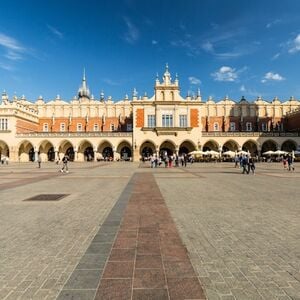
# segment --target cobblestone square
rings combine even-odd
[[[300,216],[300,172],[297,163],[295,172],[284,171],[281,164],[271,163],[257,164],[256,174],[244,175],[230,163],[201,164],[196,163],[183,168],[150,168],[148,163],[134,163],[124,162],[102,163],[70,163],[70,174],[61,174],[55,164],[44,163],[39,170],[34,163],[13,163],[0,167],[0,299],[69,299],[75,289],[78,299],[93,299],[102,293],[97,291],[102,273],[108,261],[133,259],[135,249],[152,250],[144,246],[155,230],[156,222],[160,222],[161,233],[167,240],[160,240],[162,254],[158,251],[149,256],[149,265],[146,255],[138,255],[138,268],[154,267],[158,269],[137,269],[140,274],[161,274],[161,261],[164,251],[173,254],[175,248],[169,248],[180,240],[168,222],[173,219],[192,266],[207,299],[300,299]],[[142,178],[144,173],[153,176],[159,189],[150,198],[154,201],[151,210],[158,213],[158,221],[153,221],[143,209],[145,217],[138,219],[138,208],[127,202],[119,202],[120,197],[142,199],[147,196],[130,188],[133,175]],[[182,276],[193,276],[188,262],[169,265],[169,260],[164,263],[171,276],[182,269]],[[59,201],[22,201],[40,194],[70,194]],[[172,217],[164,220],[154,206],[158,204],[161,211],[166,212],[159,202],[160,192]],[[159,295],[164,299],[172,299],[175,290],[166,291],[163,284],[155,283],[163,289],[149,295]],[[138,239],[137,224],[141,226],[141,241],[135,246],[132,239]],[[138,281],[125,278],[125,282],[137,285]],[[178,281],[177,277],[168,282],[169,286]],[[111,251],[112,247],[129,249]],[[135,290],[134,294],[137,298],[141,291]],[[187,278],[182,278],[181,284],[185,285]],[[129,207],[132,212],[124,214]],[[113,239],[118,231],[118,239]],[[154,242],[160,241],[153,236]],[[183,251],[178,249],[177,256]],[[130,244],[124,242],[130,238]],[[107,255],[113,255],[109,260]]]

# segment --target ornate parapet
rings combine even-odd
[[[31,132],[29,133],[20,133],[16,134],[16,137],[43,137],[47,138],[60,137],[62,138],[67,137],[132,137],[132,132]]]
[[[205,137],[296,137],[300,136],[300,133],[298,132],[252,132],[248,131],[250,132],[202,132],[202,136]]]

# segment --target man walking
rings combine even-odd
[[[67,155],[65,155],[62,160],[63,164],[63,166],[61,170],[59,171],[67,173],[69,172],[68,168],[68,164],[69,158]]]

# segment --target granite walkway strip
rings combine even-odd
[[[85,253],[81,259],[62,290],[57,299],[64,300],[72,299],[81,300],[90,300],[94,299],[104,267],[110,254],[116,235],[119,230],[122,217],[126,206],[130,197],[133,186],[133,180],[131,179],[107,217]]]
[[[186,249],[182,243],[174,223],[158,187],[152,174],[146,173],[140,173],[132,178],[133,191],[126,209],[110,254],[102,275],[95,299],[110,300],[131,299],[135,300],[152,299],[158,300],[169,299],[175,300],[184,299],[205,299],[201,285],[191,264]]]

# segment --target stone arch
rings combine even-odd
[[[288,139],[283,142],[281,146],[281,150],[285,151],[290,152],[297,150],[297,144],[294,140]]]
[[[50,141],[46,140],[44,140],[39,144],[38,149],[38,151],[40,155],[42,161],[54,161],[55,159],[55,150],[53,145]]]
[[[23,141],[19,143],[19,148],[18,153],[19,161],[22,162],[34,161],[35,159],[35,150],[33,145],[30,141],[26,140]]]
[[[168,157],[169,155],[173,155],[175,153],[176,147],[174,143],[175,142],[173,142],[169,140],[166,140],[161,143],[159,152],[160,156],[165,156],[167,153]]]
[[[208,141],[205,143],[204,143],[203,147],[203,151],[212,150],[217,151],[218,153],[219,149],[219,145],[218,142],[217,142],[214,140],[210,140]]]
[[[232,140],[229,140],[225,142],[222,147],[222,151],[238,151],[240,147],[238,143],[236,141]]]
[[[264,142],[263,141],[262,148],[261,152],[263,153],[271,150],[272,151],[276,151],[278,148],[278,144],[273,140],[269,139]]]
[[[113,160],[114,158],[114,153],[113,148],[114,150],[112,143],[107,140],[105,140],[100,143],[98,147],[98,152],[102,154],[103,158],[106,160]]]
[[[79,144],[78,146],[77,153],[77,160],[80,161],[94,161],[94,149],[93,145],[90,141],[86,140],[82,140]]]
[[[250,155],[253,156],[253,157],[258,155],[258,146],[257,142],[256,142],[253,140],[248,140],[243,144],[242,149],[242,150],[248,152],[249,150]]]
[[[182,142],[179,147],[179,151],[178,154],[180,155],[186,153],[184,154],[188,154],[188,153],[193,151],[197,149],[197,148],[194,142],[193,142],[189,140],[186,140]]]
[[[1,162],[3,158],[9,158],[9,148],[7,144],[2,140],[0,140],[0,160]]]
[[[63,140],[58,147],[58,153],[59,159],[62,159],[64,155],[68,155],[70,161],[74,161],[75,157],[74,146],[69,140]]]
[[[123,160],[131,160],[132,154],[132,147],[128,141],[124,140],[122,141],[121,141],[117,147],[117,154],[118,154],[120,159]]]
[[[152,155],[156,153],[156,147],[154,142],[149,140],[145,140],[147,141],[143,141],[140,147],[140,155],[142,158],[142,160],[146,160]]]

